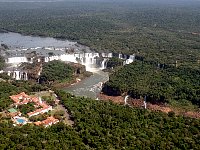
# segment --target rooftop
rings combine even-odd
[[[39,121],[35,122],[35,125],[39,125],[37,126],[42,125],[43,125],[47,127],[47,126],[58,123],[59,121],[60,120],[53,118],[55,117],[49,116],[51,117],[47,117],[47,119],[42,121]]]
[[[35,103],[37,107],[38,106],[42,107],[38,109],[37,109],[32,112],[27,113],[27,114],[29,117],[41,114],[41,113],[45,113],[52,110],[52,106],[48,105],[45,101],[42,101],[41,97],[37,97],[35,96],[33,97],[26,94],[25,93],[25,92],[18,93],[20,94],[10,96],[10,97],[14,102],[14,104],[17,108],[17,106],[27,104],[31,102]],[[36,125],[44,125],[46,127],[56,123],[60,121],[51,116],[52,117],[48,117],[46,120],[35,122],[33,123]],[[25,124],[27,122],[26,118],[19,117],[19,116],[14,115],[11,117],[15,118],[13,119],[16,124]],[[20,115],[22,114],[16,110],[17,109],[11,108],[7,110],[11,113],[17,113]]]
[[[11,99],[16,103],[20,103],[22,99],[23,100],[26,100],[31,98],[23,92],[22,93],[15,95],[10,96]]]

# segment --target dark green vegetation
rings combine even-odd
[[[47,115],[46,114],[42,114],[42,115],[33,116],[28,119],[33,122],[39,121],[42,121],[46,119],[47,117]]]
[[[51,96],[42,96],[42,98],[48,105],[55,106],[55,100],[54,102],[55,97]]]
[[[69,81],[71,78],[72,80],[73,72],[74,72],[72,67],[69,65],[65,63],[60,61],[55,60],[44,64],[43,67],[41,76],[41,80],[42,78],[48,81],[49,82],[53,81],[54,83],[54,81],[58,82]]]
[[[4,58],[0,56],[0,70],[2,70],[5,65]]]
[[[147,96],[147,101],[156,102],[164,102],[172,100],[180,101],[186,100],[190,101],[194,104],[200,105],[200,71],[194,69],[183,67],[163,66],[165,65],[150,64],[150,62],[145,62],[137,61],[129,65],[127,65],[123,68],[115,72],[110,76],[110,80],[105,84],[103,90],[106,94],[111,95],[120,95],[124,93],[128,93],[133,97],[140,98],[140,96]]]
[[[41,90],[46,90],[47,88],[38,84],[33,83],[29,82],[24,82],[14,81],[10,83],[2,81],[1,83],[0,81],[0,111],[4,110],[6,108],[11,104],[14,102],[9,98],[9,96],[17,94],[23,91],[27,93],[34,92],[43,91]]]
[[[23,116],[26,115],[28,114],[26,113],[33,112],[35,110],[34,103],[29,103],[25,105],[20,105],[18,108],[20,112],[21,112]]]
[[[194,35],[190,32],[200,32],[199,23],[199,2],[190,2],[186,4],[168,5],[161,3],[122,1],[124,2],[106,2],[102,0],[102,2],[86,2],[38,3],[0,3],[0,27],[13,31],[29,34],[62,38],[68,38],[90,46],[94,49],[127,53],[135,53],[144,57],[145,61],[131,64],[120,70],[112,75],[107,85],[119,92],[119,93],[128,92],[134,96],[143,96],[148,94],[148,100],[165,101],[169,101],[173,99],[180,101],[185,99],[197,104],[199,104],[199,70],[188,68],[188,66],[199,68],[198,60],[200,56],[199,52],[200,44],[199,35]],[[60,123],[49,128],[44,128],[28,125],[21,127],[13,127],[10,122],[0,120],[0,149],[107,149],[195,149],[200,150],[200,121],[195,119],[179,117],[175,117],[171,112],[169,115],[163,113],[155,112],[116,105],[108,102],[104,102],[72,96],[63,92],[57,92],[64,106],[68,109],[75,124],[73,128]],[[9,96],[23,91],[28,92],[42,90],[41,85],[32,85],[28,83],[16,82],[10,83],[0,82],[0,110],[4,109],[11,103]],[[62,65],[57,64],[47,67],[46,72],[50,80],[59,79],[63,79]],[[153,60],[160,63],[173,64],[177,61],[180,68],[171,67],[157,68],[158,65],[148,64],[146,60]],[[61,74],[52,74],[53,68]]]
[[[149,0],[133,1],[128,0],[120,1],[97,0],[94,2],[89,0],[77,1],[71,1],[52,3],[25,3],[1,3],[0,8],[0,27],[11,31],[20,32],[26,34],[57,37],[58,38],[75,40],[88,46],[98,51],[112,51],[132,54],[133,53],[143,56],[148,60],[160,61],[162,63],[174,64],[177,60],[180,65],[186,65],[200,68],[199,67],[198,60],[200,60],[200,40],[199,36],[200,30],[200,2],[193,0],[189,1],[183,0],[170,1],[158,0],[153,1]]]
[[[31,126],[26,125],[22,127],[13,127],[9,124],[1,122],[0,125],[0,149],[28,149],[32,150],[37,149],[121,149],[176,149],[191,149],[198,150],[200,146],[199,140],[200,136],[200,120],[178,117],[157,112],[151,112],[144,110],[131,108],[113,104],[109,102],[94,101],[94,100],[77,97],[75,97],[62,91],[56,92],[62,100],[62,102],[67,109],[71,112],[71,118],[76,122],[73,128],[60,123],[49,128],[43,128],[30,125]]]
[[[6,108],[11,104],[12,104],[12,100],[10,100],[9,96],[13,94],[16,94],[17,92],[17,90],[15,86],[14,85],[3,82],[0,82],[0,111],[4,110]]]
[[[119,66],[123,66],[123,61],[124,60],[114,57],[110,59],[109,59],[107,63],[107,67],[108,69],[111,68],[115,68]]]

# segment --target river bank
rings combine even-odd
[[[91,52],[91,49],[88,47],[84,45],[79,44],[78,42],[65,39],[58,38],[38,35],[33,35],[16,32],[12,32],[8,31],[5,30],[5,32],[0,32],[0,44],[4,44],[8,45],[11,50],[13,49],[17,49],[21,48],[24,49],[37,48],[35,47],[39,48],[48,47],[59,48],[72,49],[77,52],[82,51]],[[4,30],[0,30],[0,31],[4,31]],[[63,53],[65,53],[64,51]]]
[[[8,33],[8,31],[0,28],[0,33]]]
[[[54,36],[42,34],[32,33],[23,32],[17,31],[1,28],[0,29],[0,33],[5,34],[7,34],[11,33],[18,34],[25,37],[39,38],[48,39],[54,39],[56,41],[68,42],[69,44],[67,45],[62,45],[64,44],[59,45],[55,44],[57,45],[48,45],[51,46],[55,46],[53,47],[59,46],[57,47],[63,46],[61,45],[66,46],[70,46],[68,45],[72,46],[72,45],[78,49],[84,50],[83,49],[88,52],[91,52],[92,51],[89,46],[89,45],[86,44],[76,40],[67,38],[68,37],[62,36]],[[0,42],[5,42],[1,40]],[[35,40],[30,40],[33,41]],[[29,48],[31,47],[26,47]],[[7,42],[6,44],[8,44]]]
[[[86,72],[86,73],[74,76],[72,79],[72,80],[64,82],[57,82],[53,83],[52,87],[55,88],[61,89],[69,87],[75,85],[75,84],[83,81],[83,80],[88,78],[94,74],[91,72]]]

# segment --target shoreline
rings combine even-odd
[[[92,75],[94,74],[91,72],[87,73],[89,74],[82,74],[78,76],[73,77],[73,79],[68,82],[59,83],[55,83],[51,86],[54,88],[57,88],[61,90],[61,89],[69,87],[77,83],[81,82],[85,79],[88,78]]]
[[[24,36],[38,37],[43,38],[53,38],[57,40],[65,41],[74,42],[78,44],[84,46],[82,47],[87,47],[92,51],[90,48],[90,46],[79,41],[67,38],[63,35],[63,37],[61,36],[57,36],[59,37],[49,35],[45,35],[41,33],[42,34],[33,33],[29,33],[18,31],[14,31],[9,29],[1,28],[0,29],[0,33],[10,33],[8,32],[13,33],[15,33],[20,34]],[[95,51],[96,53],[96,50],[92,50]]]

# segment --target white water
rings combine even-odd
[[[125,105],[129,104],[127,102],[129,95],[125,96],[124,102],[125,102],[124,106]]]
[[[106,69],[107,65],[106,67],[106,63],[108,59],[104,58],[102,62],[101,63],[101,67],[102,71],[104,69]]]

